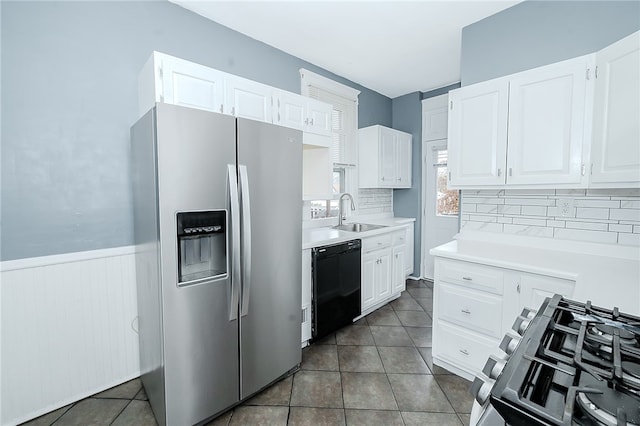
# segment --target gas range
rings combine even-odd
[[[470,424],[483,425],[640,425],[640,318],[618,312],[617,308],[611,310],[569,300],[557,295],[545,300],[538,312],[525,309],[515,322],[513,328],[501,342],[500,347],[504,353],[503,357],[491,356],[473,383],[472,390],[476,399]]]

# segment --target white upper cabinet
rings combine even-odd
[[[272,122],[272,111],[271,107],[272,97],[272,87],[239,77],[227,74],[225,77],[225,113],[241,118],[245,118],[265,122]]]
[[[378,125],[358,129],[359,183],[360,188],[411,188],[411,181],[412,135],[404,132]]]
[[[615,187],[640,187],[640,32],[637,32],[596,53],[597,64],[593,124],[592,149],[592,165],[590,181],[594,186],[605,187],[615,183]]]
[[[585,102],[589,80],[586,73],[593,71],[592,57],[582,57],[522,73],[510,79],[509,100],[507,170],[507,184],[582,184],[584,174],[583,149],[585,139],[585,115],[586,111]]]
[[[464,87],[450,92],[449,131],[448,147],[449,151],[450,186],[455,188],[512,185],[532,187],[556,187],[569,188],[586,186],[585,167],[590,138],[584,127],[589,124],[592,86],[593,55],[577,58],[538,68],[502,78]]]
[[[331,125],[332,105],[224,72],[158,52],[153,53],[139,74],[139,112],[142,116],[157,102],[161,102],[201,109],[259,121],[272,123],[299,130],[314,136],[304,140],[311,145],[327,147],[331,146]]]
[[[273,123],[288,127],[297,129],[309,133],[324,136],[331,136],[331,119],[332,105],[310,98],[280,90],[273,89]],[[331,140],[320,139],[323,145],[330,146]]]
[[[447,95],[446,94],[422,100],[422,127],[423,131],[422,136],[422,141],[429,141],[445,139],[447,138],[448,125],[448,104]]]
[[[332,105],[311,98],[301,97],[306,100],[306,110],[305,131],[310,133],[328,136],[331,136],[332,128]]]
[[[273,111],[273,123],[283,126],[300,130],[304,130],[305,126],[306,112],[306,103],[303,97],[290,92],[274,89],[273,94],[274,98]]]
[[[405,188],[411,188],[411,173],[412,167],[411,163],[412,159],[412,135],[401,132],[396,133],[395,144],[396,151],[395,155],[396,161],[396,187]]]
[[[143,115],[154,106],[155,102],[162,102],[223,113],[224,79],[225,73],[194,63],[157,52],[154,52],[145,65],[139,76],[139,114]]]
[[[487,186],[505,184],[504,171],[506,158],[508,103],[508,79],[497,79],[454,90],[449,93],[450,108],[448,126],[448,167],[450,172],[449,187],[480,186]]]

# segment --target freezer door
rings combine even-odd
[[[238,119],[238,159],[240,178],[240,194],[242,209],[242,283],[240,328],[241,354],[241,393],[244,398],[256,392],[301,363],[300,335],[301,323],[301,266],[302,149],[301,132],[255,121]]]
[[[237,309],[232,292],[232,267],[235,256],[231,242],[239,224],[234,222],[233,217],[239,206],[230,206],[229,195],[235,184],[235,119],[215,113],[166,104],[157,104],[158,197],[159,201],[163,322],[165,360],[166,425],[188,425],[200,422],[239,401],[239,362]],[[206,244],[211,238],[204,238],[196,244],[189,239],[182,249],[185,253],[183,261],[196,267],[186,278],[179,280],[178,262],[182,241],[191,231],[194,235],[208,231],[210,227],[214,239],[219,237],[218,231],[225,229],[224,241]],[[209,259],[210,250],[226,250],[226,265],[214,263],[204,268],[199,264]],[[183,214],[183,212],[211,212],[215,212],[213,219],[210,214]]]

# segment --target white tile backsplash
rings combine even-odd
[[[393,189],[359,189],[358,192],[357,202],[356,202],[359,215],[364,215],[384,213],[393,213]]]
[[[560,239],[640,246],[640,189],[567,189],[547,190],[508,189],[506,190],[466,190],[462,192],[461,221],[461,229],[536,236]],[[572,199],[574,207],[564,210],[560,208],[559,200],[568,198]]]

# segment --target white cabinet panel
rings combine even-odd
[[[332,105],[307,97],[305,131],[316,134],[328,136],[331,136],[332,130]]]
[[[546,276],[526,273],[520,273],[520,287],[519,285],[520,294],[519,301],[520,311],[525,307],[537,310],[541,305],[545,298],[550,297],[556,294],[560,294],[565,297],[571,298],[573,294],[575,286],[575,282],[573,281]]]
[[[301,335],[301,340],[303,344],[311,338],[311,305],[312,283],[311,258],[311,249],[306,249],[302,251],[302,306]]]
[[[273,93],[274,100],[273,111],[273,123],[283,126],[300,130],[304,130],[306,114],[306,99],[301,96],[289,92],[278,90],[274,90]]]
[[[608,186],[612,183],[617,183],[616,187],[640,187],[640,118],[640,47],[640,32],[637,32],[596,53],[597,66],[593,123],[592,160],[592,169],[591,182],[599,186]]]
[[[361,298],[362,302],[361,311],[363,312],[374,305],[376,301],[375,292],[375,283],[377,259],[375,252],[372,254],[365,255],[362,257],[361,284]]]
[[[392,250],[392,293],[399,293],[405,290],[406,286],[405,279],[405,244],[395,245]]]
[[[490,354],[499,352],[498,346],[500,341],[497,339],[492,339],[443,322],[436,324],[434,328],[434,345],[432,349],[434,358],[441,358],[473,374],[480,372]]]
[[[435,97],[422,100],[422,127],[423,131],[422,136],[422,141],[430,141],[443,139],[447,139],[448,121],[448,96],[446,94]]]
[[[263,84],[235,76],[227,75],[225,78],[225,112],[236,117],[249,119],[266,122],[272,122],[271,93],[271,87]]]
[[[275,89],[273,91],[273,123],[292,128],[304,131],[306,133],[327,137],[331,137],[331,117],[332,105],[293,93]],[[323,140],[322,145],[326,146],[330,146],[330,138],[319,138],[312,141]]]
[[[396,154],[395,152],[396,163],[395,167],[396,171],[396,187],[411,187],[411,179],[412,167],[411,163],[412,159],[412,152],[411,135],[402,133],[396,135]]]
[[[453,188],[462,186],[485,185],[497,185],[505,183],[504,169],[507,141],[508,87],[508,80],[501,79],[477,84],[449,92],[450,105],[448,129],[448,166],[450,173],[450,182],[449,187]]]
[[[218,112],[223,112],[224,78],[224,73],[208,67],[160,53],[155,51],[142,71],[139,78],[141,115],[153,106],[153,102],[161,102]],[[143,92],[144,87],[150,88]]]
[[[567,297],[572,297],[575,286],[575,281],[510,269],[505,269],[477,263],[440,257],[435,258],[433,361],[455,369],[457,368],[473,375],[478,373],[489,355],[495,352],[500,338],[509,330],[524,307],[538,309],[546,297],[550,297],[557,293]]]
[[[359,174],[359,187],[364,188],[411,188],[412,135],[404,132],[382,126],[376,125],[364,128],[358,130],[359,156],[358,168]]]
[[[362,239],[361,299],[362,303],[361,310],[363,314],[367,314],[372,308],[377,307],[395,297],[405,289],[405,236],[404,231],[387,233]]]
[[[583,57],[517,75],[510,80],[508,132],[507,183],[512,184],[580,184],[582,177],[586,86],[588,81],[585,72],[588,67],[587,59]]]
[[[502,298],[498,296],[454,285],[447,284],[443,282],[439,284],[439,311],[438,318],[443,319],[496,338],[502,337]]]
[[[396,147],[394,133],[390,129],[382,128],[380,130],[379,149],[380,153],[379,170],[379,184],[385,186],[392,186],[395,184],[396,176]],[[375,149],[373,147],[368,149]]]
[[[450,188],[478,188],[500,186],[583,188],[587,186],[586,167],[589,158],[591,135],[590,131],[593,96],[594,55],[587,55],[462,88],[450,92],[449,131],[448,148],[449,152]]]
[[[406,234],[405,255],[405,276],[413,275],[414,267],[414,223],[412,222],[407,225],[405,230]]]
[[[379,300],[383,300],[391,295],[392,282],[391,279],[391,250],[388,249],[378,254],[375,280],[376,298]]]

